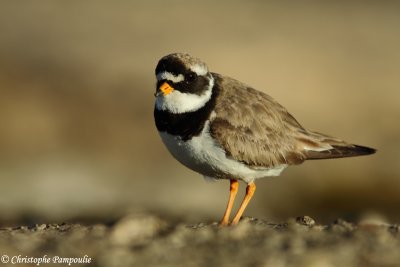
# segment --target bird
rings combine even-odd
[[[225,179],[230,181],[229,196],[225,212],[218,225],[225,226],[238,224],[256,189],[255,181],[260,178],[280,175],[283,170],[289,166],[300,164],[307,160],[329,159],[367,155],[377,152],[374,148],[352,144],[327,135],[305,129],[284,107],[267,94],[233,78],[210,71],[203,61],[187,53],[172,53],[161,58],[155,68],[156,84],[154,112],[155,124],[162,141],[172,156],[183,165],[209,179],[218,180]],[[246,184],[246,193],[236,214],[230,222],[230,217],[240,180]]]

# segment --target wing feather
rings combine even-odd
[[[272,168],[284,164],[292,165],[299,164],[308,159],[322,159],[348,157],[372,154],[376,150],[369,148],[351,144],[329,136],[304,129],[290,113],[270,96],[254,89],[234,79],[213,73],[218,91],[214,118],[210,125],[210,133],[223,148],[228,156],[255,168],[260,167]]]
[[[225,150],[228,156],[254,167],[265,167],[272,168],[284,164],[298,164],[305,160],[305,155],[296,149],[297,145],[297,139],[295,138],[299,129],[304,130],[294,117],[288,113],[286,109],[266,94],[256,90],[236,80],[227,77],[223,77],[217,74],[213,74],[219,93],[215,108],[215,117],[210,126],[210,133]]]

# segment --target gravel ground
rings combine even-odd
[[[68,224],[46,224],[4,228],[0,228],[0,249],[2,256],[2,266],[34,266],[37,260],[51,261],[48,263],[42,263],[41,266],[68,266],[69,260],[72,266],[169,266],[275,266],[325,266],[400,266],[400,241],[399,226],[373,222],[366,222],[356,225],[339,219],[329,225],[320,225],[308,216],[300,217],[281,224],[271,223],[258,219],[246,217],[236,226],[220,228],[216,223],[191,225],[183,223],[173,223],[151,214],[137,214],[128,216],[111,225],[98,224],[92,225]],[[31,260],[35,261],[30,264],[22,264]],[[80,260],[85,263],[73,263]]]

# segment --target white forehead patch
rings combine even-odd
[[[175,83],[178,83],[184,80],[184,76],[182,74],[176,75],[173,74],[169,72],[165,71],[164,72],[158,73],[157,73],[156,77],[158,81],[163,80],[167,80],[171,81]]]
[[[197,64],[190,66],[190,70],[191,70],[197,74],[198,76],[202,76],[206,74],[207,74],[208,70],[204,65]]]

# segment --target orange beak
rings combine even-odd
[[[164,82],[159,88],[159,89],[163,94],[163,96],[165,96],[171,93],[174,89],[174,88],[170,86],[167,82]]]

